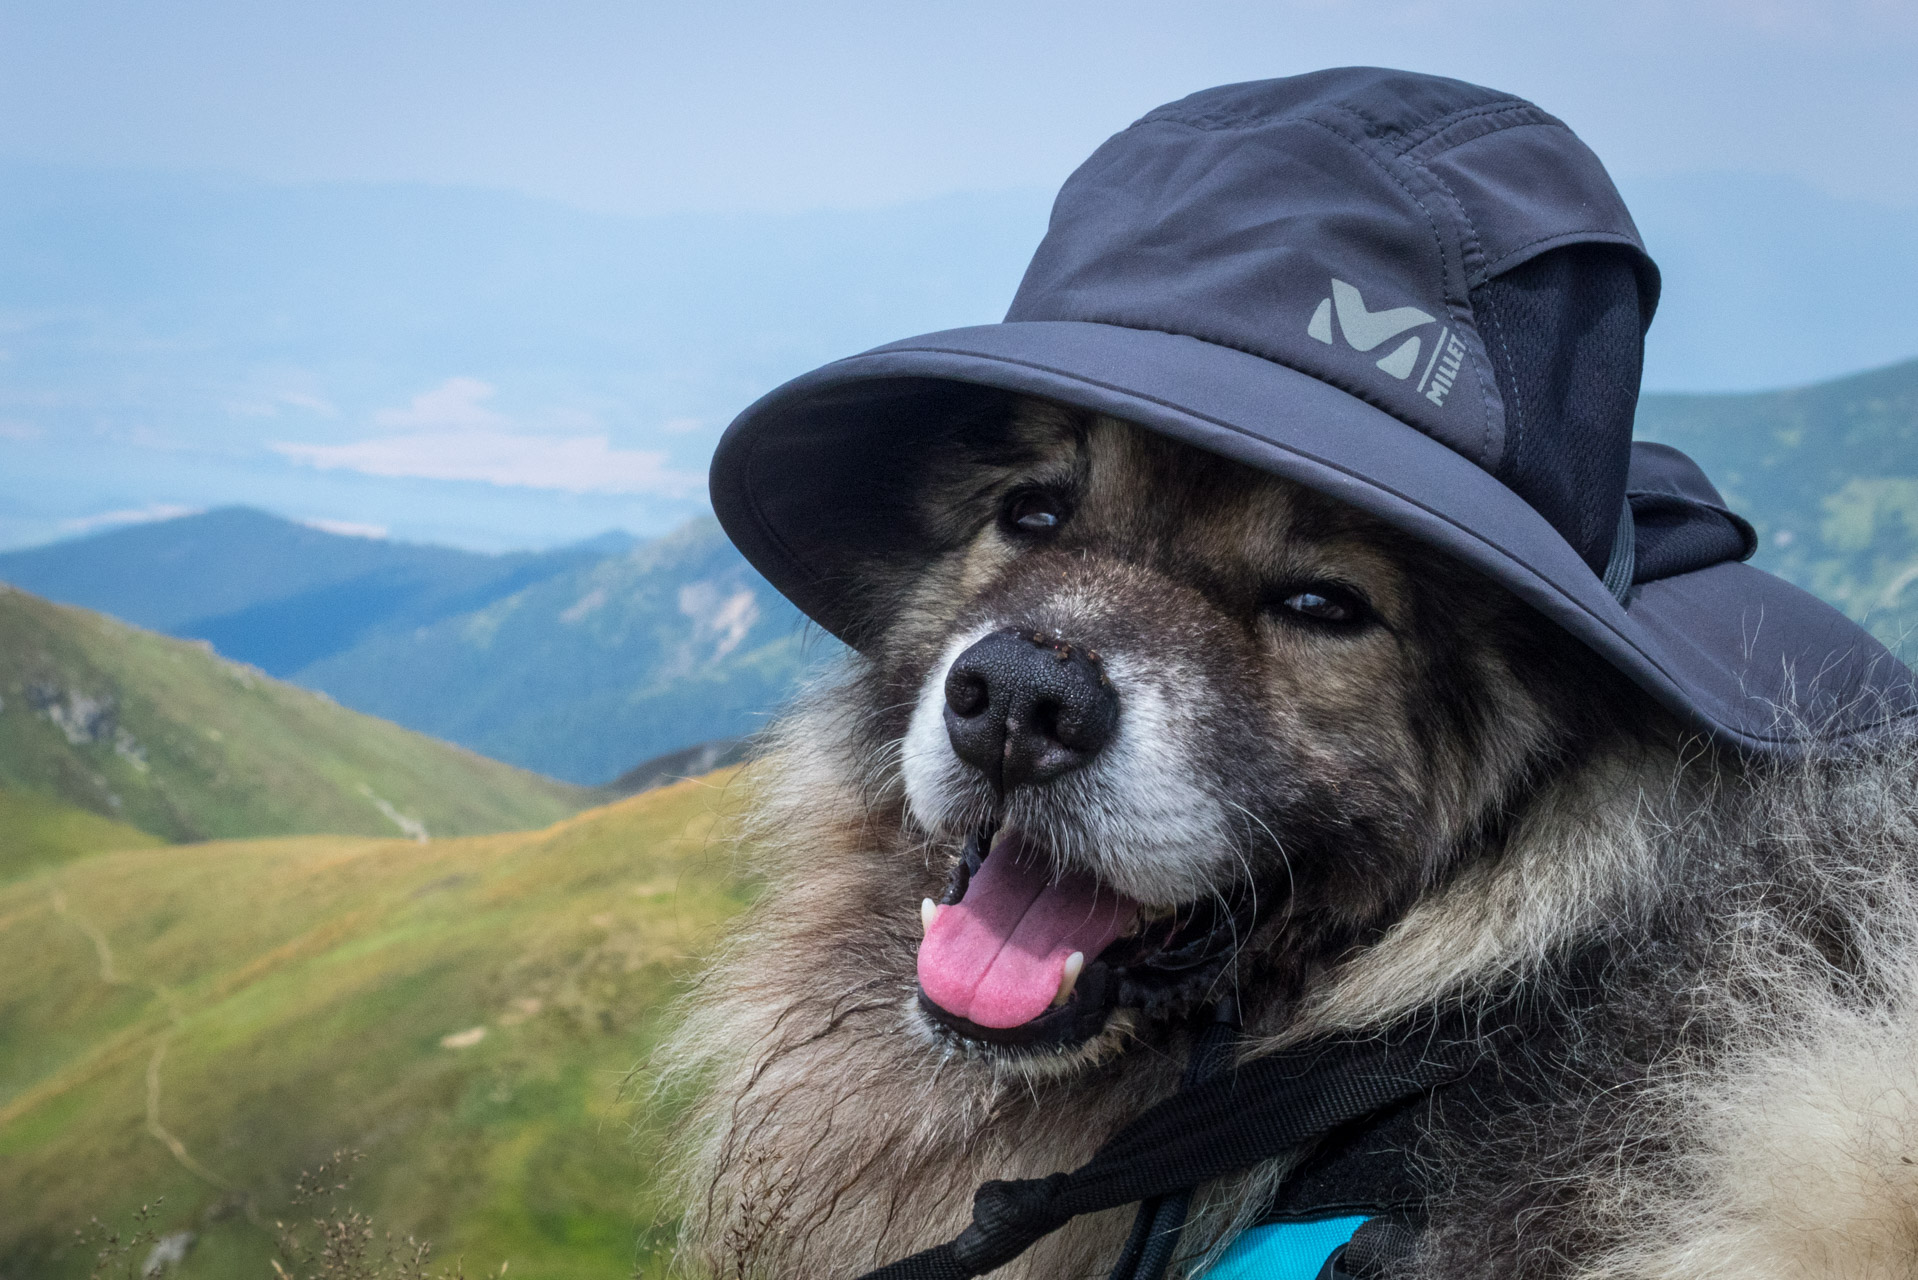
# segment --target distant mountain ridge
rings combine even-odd
[[[643,759],[707,740],[745,735],[760,729],[806,674],[840,649],[837,640],[806,629],[805,618],[754,571],[709,517],[623,554],[567,569],[475,610],[412,629],[382,631],[353,648],[299,671],[294,678],[351,705],[514,763],[581,784],[605,784]]]
[[[331,534],[250,510],[222,510],[0,556],[0,579],[212,643],[220,652],[329,694],[341,703],[520,766],[585,786],[605,785],[646,758],[756,732],[809,674],[841,651],[751,569],[708,516],[652,542],[615,538],[548,552],[497,556]],[[1805,388],[1747,395],[1647,395],[1639,405],[1638,432],[1691,452],[1762,535],[1756,563],[1812,591],[1863,622],[1909,660],[1918,628],[1918,364],[1916,360]]]
[[[657,452],[677,475],[698,471],[730,417],[772,387],[819,364],[906,336],[999,319],[1046,227],[1050,190],[958,193],[887,209],[622,218],[507,193],[420,184],[268,183],[222,176],[66,168],[0,158],[0,329],[7,359],[0,385],[0,547],[30,546],[82,521],[156,504],[209,508],[239,502],[384,526],[424,541],[507,550],[621,525],[660,534],[702,509],[696,484],[637,493],[566,492],[303,465],[275,446],[337,445],[388,436],[413,398],[460,377],[494,388],[486,407],[517,431],[607,437],[613,448]],[[1627,178],[1621,186],[1666,283],[1646,352],[1649,386],[1709,389],[1797,384],[1918,353],[1918,210],[1841,199],[1778,176],[1695,173]],[[1844,305],[1818,305],[1840,287]]]
[[[802,617],[748,566],[708,516],[649,543],[616,533],[551,552],[495,555],[331,533],[248,508],[226,508],[0,555],[0,582],[185,638],[209,641],[221,655],[328,694],[343,704],[530,770],[583,785],[604,785],[645,759],[708,740],[751,734],[837,641],[805,642]]]
[[[633,541],[622,537],[549,552],[495,555],[330,532],[246,507],[231,507],[0,554],[0,581],[67,603],[107,612],[135,625],[212,642],[222,653],[282,677],[348,648],[371,630],[423,624],[482,606],[545,577],[595,560]]]

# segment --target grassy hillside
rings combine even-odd
[[[94,1214],[117,1224],[138,1204],[165,1196],[159,1227],[200,1234],[184,1274],[202,1280],[268,1276],[273,1220],[292,1218],[287,1198],[297,1173],[344,1146],[366,1153],[349,1200],[387,1230],[425,1235],[474,1272],[574,1280],[656,1273],[666,1228],[655,1226],[658,1133],[643,1127],[635,1143],[620,1083],[657,1037],[662,1001],[747,892],[733,877],[722,834],[736,797],[724,775],[648,793],[535,832],[431,842],[310,836],[101,854],[0,886],[0,1230],[0,1277],[85,1277],[90,1259],[70,1239]]]
[[[836,641],[802,637],[802,618],[747,565],[709,516],[643,545],[619,533],[542,554],[490,555],[329,533],[258,511],[231,507],[0,555],[0,580],[60,602],[90,608],[183,638],[209,640],[219,654],[326,693],[342,704],[531,770],[586,785],[605,784],[643,760],[717,738],[749,735]]]
[[[200,645],[147,633],[102,616],[0,587],[0,788],[46,797],[172,840],[305,832],[452,835],[544,825],[584,805],[580,791],[340,707],[320,696],[219,658]]]
[[[151,848],[166,843],[159,837],[124,823],[114,821],[44,795],[0,788],[0,882],[90,853],[108,850]]]
[[[1745,395],[1653,396],[1642,401],[1637,426],[1639,436],[1671,443],[1700,460],[1732,506],[1753,521],[1762,541],[1754,563],[1818,594],[1870,628],[1908,661],[1918,660],[1918,360],[1800,389]]]

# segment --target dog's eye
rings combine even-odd
[[[1364,621],[1369,614],[1369,609],[1362,597],[1350,589],[1333,583],[1314,583],[1301,587],[1288,589],[1276,595],[1275,611],[1293,618],[1331,626],[1350,626]]]
[[[1068,506],[1060,495],[1049,490],[1028,489],[1015,492],[1007,498],[1001,517],[1002,523],[1008,531],[1026,537],[1042,537],[1056,532],[1063,524],[1069,514]]]

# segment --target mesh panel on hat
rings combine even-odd
[[[1596,574],[1603,573],[1620,520],[1643,353],[1643,320],[1635,258],[1627,251],[1607,245],[1577,244],[1544,253],[1470,291],[1472,306],[1497,378],[1506,418],[1506,450],[1495,475],[1556,527]]]
[[[1636,532],[1635,584],[1653,581],[1728,561],[1749,559],[1757,543],[1750,524],[1729,511],[1674,494],[1631,493]]]

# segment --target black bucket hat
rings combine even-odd
[[[1694,726],[1747,751],[1788,751],[1810,732],[1839,741],[1918,713],[1912,674],[1858,625],[1805,592],[1745,564],[1756,541],[1695,464],[1675,449],[1631,441],[1645,330],[1657,301],[1658,274],[1601,162],[1564,124],[1524,100],[1451,79],[1352,67],[1212,89],[1156,110],[1103,145],[1067,182],[1004,323],[915,337],[831,364],[778,388],[744,411],[725,433],[711,466],[712,503],[745,557],[809,616],[856,647],[872,636],[865,581],[876,561],[906,566],[925,553],[897,514],[933,439],[1023,393],[1098,411],[1306,485],[1372,513],[1497,579]]]

